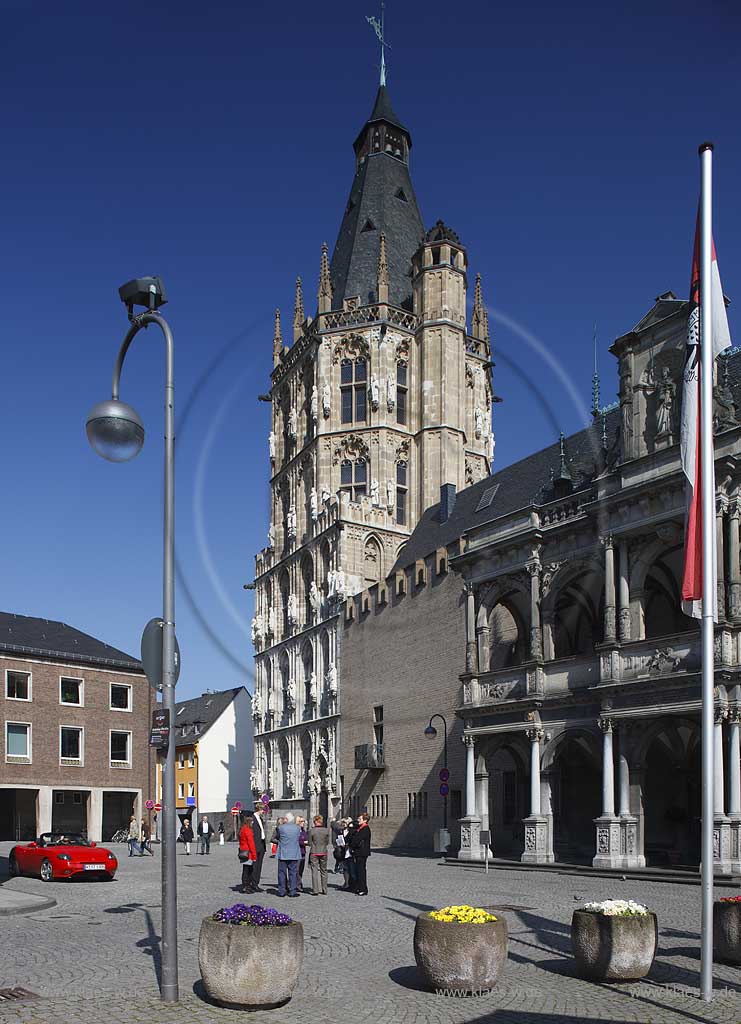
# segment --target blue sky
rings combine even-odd
[[[265,5],[179,1],[115,10],[112,4],[0,3],[0,103],[4,132],[0,187],[4,439],[0,608],[63,620],[136,654],[143,625],[161,609],[162,343],[153,330],[138,337],[125,368],[121,395],[139,410],[149,431],[141,457],[126,465],[108,465],[92,454],[84,437],[88,407],[109,394],[111,366],[126,324],[116,287],[133,276],[158,272],[166,283],[176,341],[178,634],[183,660],[179,696],[250,682],[249,597],[243,590],[268,527],[267,408],[255,399],[268,386],[274,308],[290,323],[295,276],[301,273],[308,307],[313,307],[322,241],[333,245],[353,175],[351,143],[370,111],[377,83],[377,50],[364,15],[377,13],[371,0]],[[495,423],[498,468],[582,425],[590,399],[593,325],[597,324],[603,402],[613,401],[617,383],[609,343],[634,325],[662,291],[686,295],[698,181],[697,145],[707,137],[716,142],[716,241],[725,292],[738,296],[741,273],[737,54],[741,19],[735,3],[564,4],[414,3],[389,0],[387,15],[390,96],[413,134],[412,173],[425,223],[442,218],[458,232],[483,280],[498,352]],[[575,403],[537,347],[548,352],[583,400]],[[530,383],[548,395],[548,408],[534,399]]]

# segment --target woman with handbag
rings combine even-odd
[[[239,845],[238,856],[242,866],[241,892],[246,894],[254,891],[253,878],[253,867],[257,857],[253,833],[253,820],[251,814],[244,819],[239,834]]]

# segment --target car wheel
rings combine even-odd
[[[14,855],[11,855],[9,859],[9,871],[12,876],[18,877],[21,873],[16,859]]]
[[[43,881],[48,882],[53,881],[53,868],[51,863],[48,859],[44,859],[40,867],[40,876]]]

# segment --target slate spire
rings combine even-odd
[[[388,269],[388,302],[393,305],[412,309],[411,259],[425,232],[409,172],[410,133],[393,109],[387,88],[382,84],[378,90],[371,114],[353,144],[356,160],[356,173],[331,259],[330,272],[333,291],[332,308],[341,309],[345,300],[355,298],[364,306],[378,301],[378,270],[381,243],[380,238],[384,234]]]

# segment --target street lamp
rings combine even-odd
[[[448,765],[447,725],[445,717],[441,714],[437,713],[431,716],[429,724],[424,731],[424,735],[429,739],[434,739],[437,735],[437,729],[432,725],[434,718],[439,718],[443,722],[444,734],[444,767],[447,773]],[[448,819],[447,818],[447,803],[448,799],[447,794],[443,798],[443,805],[444,817],[443,828],[447,830]],[[448,785],[447,777],[444,784]]]
[[[112,462],[126,461],[138,455],[144,441],[144,426],[137,412],[119,399],[120,376],[125,358],[133,339],[141,329],[155,323],[164,335],[166,352],[165,407],[164,514],[162,657],[162,707],[169,713],[170,731],[163,767],[162,792],[162,950],[161,997],[164,1002],[178,1002],[176,854],[175,799],[175,748],[174,735],[175,715],[176,649],[174,615],[174,345],[172,332],[167,322],[156,310],[166,302],[164,287],[157,276],[132,280],[119,289],[119,295],[127,306],[131,326],[120,347],[113,372],[111,399],[97,404],[88,415],[86,426],[87,437],[95,452]],[[144,306],[146,311],[134,316],[134,306]]]

